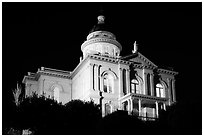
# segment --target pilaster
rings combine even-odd
[[[130,93],[130,70],[128,69],[126,69],[126,86],[127,90],[126,88],[127,92],[126,91],[127,94]]]
[[[176,100],[175,85],[175,79],[173,79],[172,82],[172,88],[173,98],[173,102],[177,101]]]
[[[99,67],[96,63],[94,66],[94,81],[93,79],[94,83],[94,90],[99,90],[98,87],[98,67]]]
[[[151,92],[151,96],[155,96],[154,93],[155,93],[154,84],[154,74],[150,74],[150,78]]]
[[[119,68],[119,98],[122,97],[123,93],[123,68]]]
[[[143,81],[144,79],[143,87],[144,85],[143,90],[144,90],[143,93],[145,96],[147,93],[147,74],[143,68]]]
[[[46,94],[45,93],[45,90],[44,85],[45,79],[43,79],[42,84],[43,84],[42,87],[42,95]]]
[[[172,88],[171,85],[172,87],[171,83],[171,79],[169,78],[167,78],[168,88],[168,92],[169,102],[169,106],[173,100],[172,99],[172,90],[171,92]]]
[[[101,81],[100,77],[101,79],[100,75],[100,71],[101,65],[99,65],[98,68],[98,90],[101,91],[101,87],[99,86],[101,86],[101,82],[99,81]]]
[[[90,63],[90,90],[93,90],[94,88],[94,77],[93,79],[94,74],[93,76],[94,64],[92,63]]]

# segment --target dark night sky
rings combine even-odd
[[[176,78],[176,84],[177,100],[183,103],[192,103],[201,104],[202,92],[201,86],[202,62],[202,3],[135,3],[84,3],[4,3],[2,5],[2,26],[3,30],[2,34],[3,38],[2,42],[2,63],[3,101],[7,102],[12,89],[16,87],[17,80],[21,84],[24,75],[28,72],[36,72],[41,66],[71,71],[76,67],[79,62],[79,57],[82,56],[81,45],[85,40],[89,32],[97,22],[97,16],[99,15],[101,7],[106,18],[105,22],[110,26],[117,39],[121,44],[123,48],[121,56],[131,54],[135,39],[139,45],[139,51],[153,62],[159,66],[166,66],[173,67],[179,74]]]

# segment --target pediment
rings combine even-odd
[[[151,67],[155,68],[158,66],[156,65],[151,61],[143,55],[142,54],[138,52],[137,54],[133,54],[132,56],[128,57],[128,60],[135,63],[135,64]]]

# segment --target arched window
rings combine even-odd
[[[159,82],[156,86],[156,96],[159,97],[163,97],[164,99],[165,95],[164,86],[161,84]]]
[[[131,92],[134,93],[140,94],[139,93],[139,83],[137,79],[132,79],[131,82]]]
[[[105,74],[103,80],[103,88],[104,92],[112,93],[113,92],[114,80],[113,76],[110,74]]]
[[[53,92],[54,90],[54,99],[58,101],[56,102],[59,102],[60,92],[60,91],[59,87],[54,87]]]

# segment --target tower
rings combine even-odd
[[[82,44],[81,49],[83,53],[83,55],[84,59],[87,55],[88,54],[97,54],[110,56],[114,57],[118,57],[119,56],[122,49],[122,48],[121,44],[117,41],[115,35],[108,31],[107,30],[105,23],[105,16],[101,15],[99,16],[98,17],[98,21],[97,25],[95,25],[87,37],[86,41]]]

